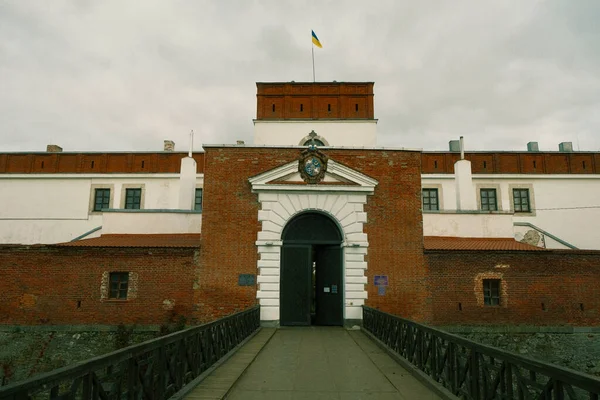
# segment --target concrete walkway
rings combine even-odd
[[[439,398],[407,372],[360,331],[348,331],[340,327],[299,327],[297,328],[284,328],[273,331],[264,329],[241,349],[238,353],[249,347],[253,348],[252,352],[242,357],[249,365],[241,375],[243,367],[234,361],[237,354],[219,368],[193,391],[186,399],[224,398],[233,400],[274,399],[338,399],[342,400],[365,399],[435,399]],[[226,390],[226,381],[216,376],[220,374],[232,383],[232,378],[237,380],[231,388]],[[212,378],[212,384],[220,384],[219,392],[209,393]],[[267,343],[259,352],[255,351],[261,344]]]

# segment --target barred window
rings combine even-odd
[[[194,210],[199,211],[203,210],[202,209],[202,203],[203,189],[199,188],[198,187],[195,191],[195,197]]]
[[[126,299],[127,297],[128,286],[129,274],[128,272],[110,272],[110,291],[109,298],[114,299]]]
[[[438,193],[438,189],[422,189],[422,194],[423,210],[428,211],[436,210],[435,211],[439,210]]]
[[[498,211],[496,193],[496,189],[480,189],[481,209],[483,211]]]
[[[140,209],[141,203],[141,195],[142,189],[140,188],[135,188],[133,189],[126,189],[126,196],[125,209]]]
[[[496,306],[500,305],[500,279],[484,279],[483,282],[484,300],[484,304],[491,306]]]
[[[529,197],[529,189],[513,189],[513,196],[514,212],[531,212]]]
[[[100,211],[103,209],[109,208],[110,200],[110,189],[95,189],[94,205],[93,210],[94,211]]]

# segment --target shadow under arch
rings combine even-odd
[[[302,242],[329,244],[343,243],[343,234],[340,227],[334,219],[325,213],[317,211],[309,211],[297,214],[288,221],[282,232],[282,241],[295,243]]]
[[[343,325],[343,311],[344,289],[343,274],[342,231],[334,219],[322,212],[311,211],[301,213],[291,218],[284,228],[282,234],[283,245],[281,250],[280,279],[280,325]]]

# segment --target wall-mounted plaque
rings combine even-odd
[[[255,284],[255,275],[253,274],[240,274],[238,280],[238,285],[241,286],[254,286]]]

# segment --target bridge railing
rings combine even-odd
[[[586,399],[598,400],[600,392],[600,379],[566,368],[533,359],[474,342],[467,339],[368,307],[363,306],[363,328],[394,352],[460,398],[477,400],[484,399],[569,399],[573,400]]]
[[[190,328],[88,360],[0,388],[0,399],[95,399],[109,400],[114,399],[167,399],[209,368],[259,328],[260,324],[259,306],[203,325]]]

